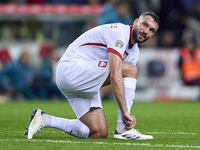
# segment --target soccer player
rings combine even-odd
[[[155,34],[159,27],[159,18],[154,12],[144,12],[136,19],[134,21],[132,26],[117,23],[102,25],[94,28],[84,33],[73,42],[69,46],[57,64],[56,77],[56,82],[58,87],[65,96],[70,104],[78,119],[70,119],[55,117],[47,114],[39,109],[35,109],[25,133],[26,138],[31,139],[36,132],[45,127],[57,128],[71,135],[83,138],[106,138],[108,134],[108,129],[101,101],[100,92],[100,88],[109,84],[111,84],[112,90],[118,104],[118,116],[117,125],[114,136],[115,139],[153,139],[153,136],[141,134],[141,133],[133,128],[136,124],[136,120],[134,116],[129,113],[134,100],[138,71],[136,66],[139,56],[139,52],[138,43],[142,43],[146,41]]]

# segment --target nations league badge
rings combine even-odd
[[[116,45],[115,43],[115,47],[117,47],[121,49],[122,49],[122,48],[124,44],[121,40],[117,40]]]

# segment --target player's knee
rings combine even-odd
[[[90,137],[91,138],[106,138],[108,135],[108,128],[96,128],[96,130],[92,129],[94,130],[90,130],[90,134],[91,132]]]
[[[98,132],[97,135],[98,138],[106,138],[108,135],[108,130],[102,130]]]
[[[123,72],[123,77],[127,77],[136,78],[137,80],[138,74],[138,70],[137,66],[134,65],[130,63],[125,63],[127,64],[123,65],[123,69],[122,74]]]
[[[106,138],[107,137],[109,132],[108,133],[108,128],[104,129],[101,136],[103,137],[101,138]]]

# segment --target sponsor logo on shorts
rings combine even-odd
[[[103,67],[104,69],[107,65],[107,61],[100,61],[99,60],[98,67]]]
[[[122,48],[124,44],[121,40],[117,40],[116,45],[115,43],[115,47],[117,47],[121,49],[122,49]]]

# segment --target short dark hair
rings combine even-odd
[[[160,20],[158,16],[153,12],[151,11],[146,11],[148,12],[144,12],[139,16],[143,16],[143,17],[148,15],[151,16],[158,25],[160,24]]]

